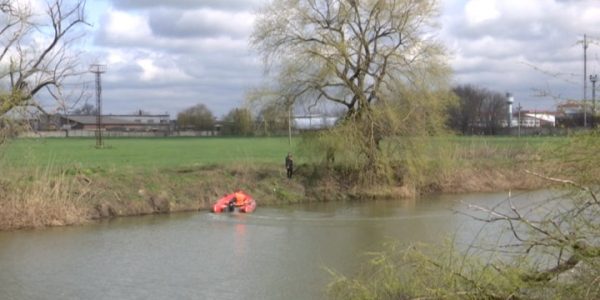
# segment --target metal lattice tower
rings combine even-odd
[[[102,89],[101,84],[101,74],[106,72],[106,66],[104,65],[94,64],[90,66],[90,72],[94,73],[96,77],[96,107],[97,111],[96,120],[96,148],[103,148],[102,133],[102,110],[101,93]]]

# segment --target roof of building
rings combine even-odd
[[[102,115],[101,118],[102,123],[106,125],[125,125],[156,124],[161,122],[155,122],[157,120],[164,120],[169,118],[169,115]],[[65,115],[61,116],[71,121],[87,125],[97,124],[97,116],[91,115]],[[153,122],[149,122],[151,119]]]
[[[550,122],[554,123],[556,121],[556,117],[554,114],[544,113],[526,113],[525,115],[528,117],[541,120],[541,121]]]

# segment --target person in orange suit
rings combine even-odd
[[[241,190],[237,190],[234,192],[234,196],[235,206],[240,207],[245,205],[246,203],[247,197]]]

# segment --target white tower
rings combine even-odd
[[[512,127],[513,109],[514,97],[509,93],[506,94],[507,99],[507,103],[508,109],[507,114],[508,126],[509,128]]]

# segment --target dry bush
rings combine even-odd
[[[54,226],[78,224],[85,222],[88,210],[84,204],[84,199],[88,196],[83,182],[76,177],[71,177],[64,174],[52,175],[50,170],[37,170],[31,175],[14,176],[2,183],[2,190],[3,196],[0,202],[0,229],[36,228],[47,226]]]

